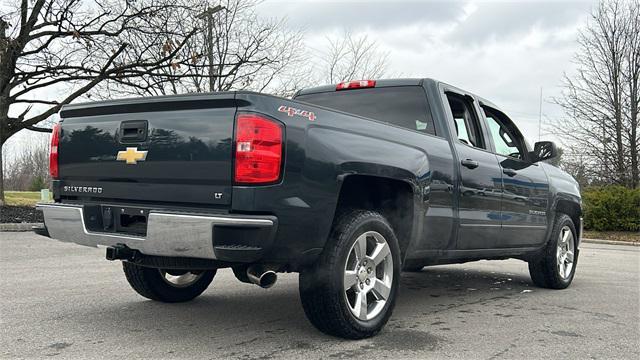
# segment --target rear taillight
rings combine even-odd
[[[337,90],[357,89],[358,88],[371,88],[375,87],[377,81],[373,80],[357,80],[355,81],[348,81],[337,84],[336,89]]]
[[[237,115],[235,138],[235,162],[234,181],[238,184],[263,184],[276,182],[280,179],[282,160],[283,127],[280,123],[257,114],[250,114],[246,113]]]
[[[51,141],[50,145],[49,168],[50,176],[54,179],[58,178],[59,174],[58,165],[58,155],[60,132],[60,123],[55,123],[52,129]]]

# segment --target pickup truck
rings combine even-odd
[[[291,99],[244,91],[116,100],[64,106],[52,134],[50,164],[55,202],[37,206],[44,212],[45,226],[35,231],[54,239],[90,246],[105,246],[107,260],[122,260],[125,277],[136,292],[149,299],[165,302],[184,302],[199,296],[211,283],[218,269],[230,267],[238,280],[268,288],[276,282],[278,272],[298,272],[301,303],[310,322],[324,333],[353,340],[376,335],[390,318],[397,297],[401,271],[419,271],[426,265],[459,263],[484,259],[520,259],[527,262],[534,285],[561,290],[573,281],[582,231],[581,198],[577,181],[559,169],[543,161],[558,155],[554,143],[542,141],[530,147],[512,120],[494,104],[471,93],[432,79],[357,80],[302,90]]]

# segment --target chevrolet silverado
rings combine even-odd
[[[545,161],[556,156],[555,144],[543,141],[530,146],[509,116],[484,98],[432,79],[356,80],[303,90],[290,99],[243,91],[130,99],[66,105],[52,134],[50,165],[55,203],[40,203],[46,226],[35,231],[50,238],[90,246],[105,246],[107,260],[122,260],[124,273],[132,288],[145,298],[166,302],[184,302],[199,296],[212,281],[218,269],[230,267],[238,280],[268,288],[276,282],[278,272],[298,272],[301,303],[311,323],[326,334],[354,339],[376,335],[389,319],[398,295],[400,271],[420,271],[424,266],[490,259],[516,258],[527,262],[534,285],[561,290],[571,284],[576,268],[581,232],[581,198],[576,180]]]

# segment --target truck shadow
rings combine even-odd
[[[122,336],[144,336],[146,341],[163,342],[175,342],[178,333],[180,346],[199,346],[228,357],[244,356],[259,348],[263,349],[272,348],[278,352],[303,349],[318,350],[331,346],[338,350],[342,349],[342,340],[323,335],[307,322],[298,296],[297,275],[286,273],[275,287],[266,291],[251,285],[238,285],[230,274],[222,271],[210,289],[194,301],[184,304],[164,304],[127,296],[126,301],[106,307],[82,320],[91,322],[93,327],[100,327],[102,331],[122,331]],[[364,339],[361,346],[373,346],[377,349],[400,350],[408,344],[419,344],[427,350],[436,348],[438,342],[448,335],[441,325],[446,323],[447,319],[462,316],[473,316],[474,309],[493,301],[504,301],[532,288],[528,275],[482,270],[455,265],[426,268],[417,273],[403,273],[399,297],[394,314],[385,330],[377,337],[375,343]]]
[[[402,277],[401,284],[401,293],[396,306],[394,317],[407,319],[413,321],[411,314],[433,315],[457,308],[472,307],[472,309],[459,310],[460,312],[471,313],[482,310],[482,306],[493,301],[507,300],[516,295],[530,293],[535,297],[535,292],[545,291],[534,287],[528,274],[519,272],[515,273],[496,271],[480,270],[471,265],[444,265],[446,266],[427,267],[419,272],[405,272]],[[478,309],[473,309],[473,305],[480,305]]]

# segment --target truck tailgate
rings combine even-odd
[[[231,200],[232,176],[233,167],[232,150],[234,119],[237,106],[234,92],[221,94],[163,98],[138,99],[65,107],[61,113],[62,117],[59,150],[59,180],[55,185],[61,198],[108,201],[124,200],[129,201],[229,205]]]

